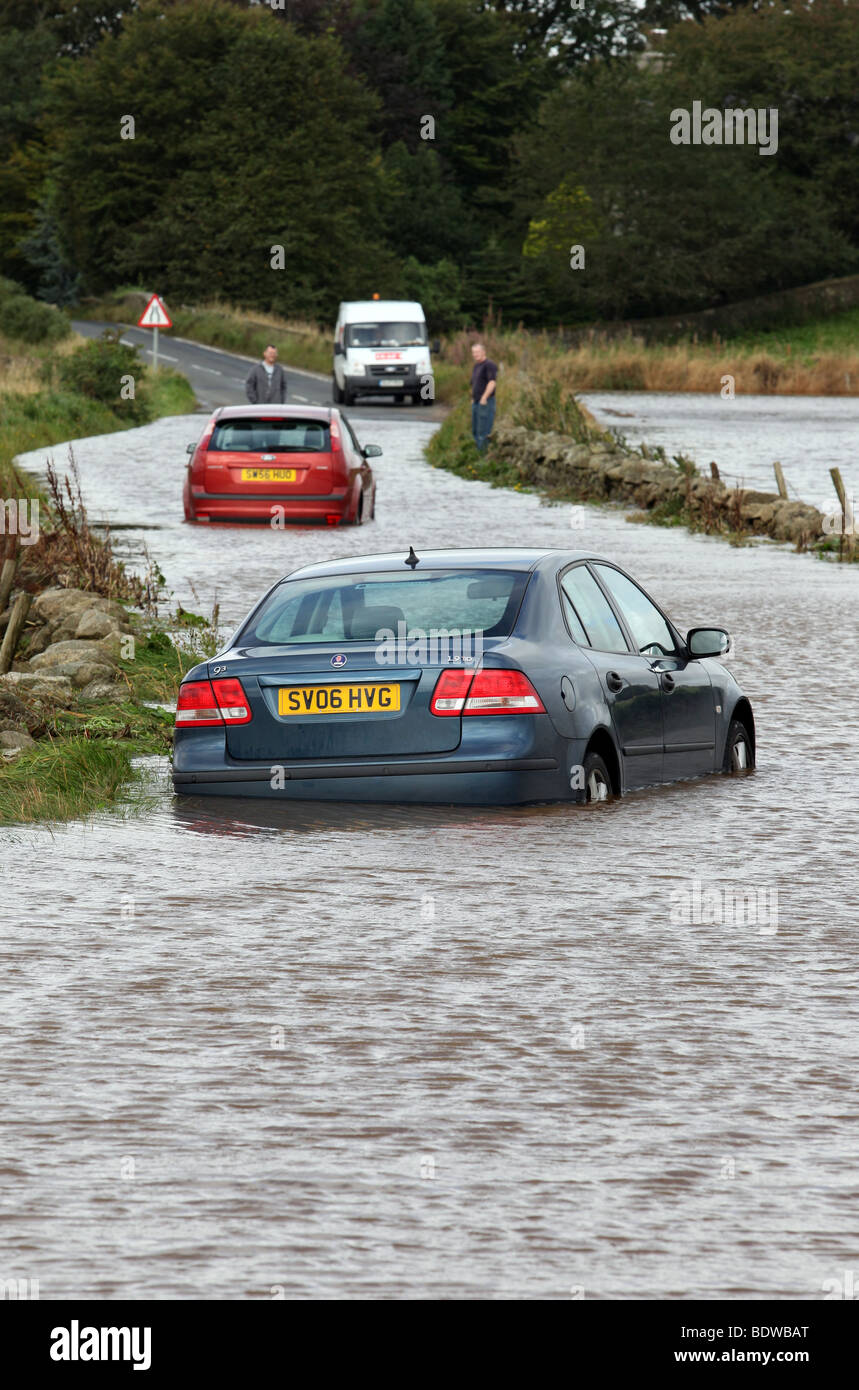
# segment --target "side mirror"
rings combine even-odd
[[[334,342],[334,354],[335,356],[344,354],[344,347],[338,342]]]
[[[431,349],[434,354],[439,354],[441,350],[441,343],[439,339],[435,339],[432,343]]]
[[[695,628],[688,631],[686,639],[687,649],[692,657],[717,657],[725,655],[729,652],[731,645],[730,635],[726,630],[719,628]]]
[[[189,455],[193,455],[197,447],[196,443],[189,443],[186,447],[186,453]]]
[[[373,444],[368,444],[362,448],[362,453],[365,458],[372,458],[382,456],[383,452],[382,448],[380,446]]]

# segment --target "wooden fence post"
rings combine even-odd
[[[842,552],[845,538],[846,538],[848,555],[852,560],[855,545],[854,522],[851,510],[849,517],[849,530],[848,526],[848,508],[846,490],[838,467],[832,467],[829,472],[836,490],[841,508],[842,521],[841,526],[841,543],[839,549],[839,556]]]
[[[13,605],[11,614],[3,641],[0,647],[0,675],[7,673],[11,668],[19,638],[28,614],[33,597],[25,591],[18,594]]]

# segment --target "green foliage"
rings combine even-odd
[[[453,261],[445,258],[432,265],[422,264],[413,257],[408,257],[404,264],[403,276],[404,290],[409,298],[418,299],[423,305],[427,318],[430,334],[456,330],[463,326],[464,321],[461,304],[463,287],[461,273]]]
[[[519,397],[513,419],[514,423],[539,431],[561,433],[581,443],[585,443],[597,437],[597,433],[590,426],[573,393],[563,388],[557,378],[537,379],[530,383]]]
[[[379,168],[369,127],[377,106],[369,92],[346,73],[343,53],[332,38],[307,39],[264,9],[242,10],[217,0],[172,7],[144,4],[115,38],[106,38],[86,57],[61,62],[49,82],[45,126],[71,257],[95,292],[132,275],[178,299],[222,295],[293,314],[331,313],[346,266],[372,272],[377,247]],[[118,138],[134,90],[135,139]],[[272,268],[273,247],[284,247],[284,268]]]
[[[53,307],[38,302],[28,295],[21,285],[5,278],[0,278],[0,325],[6,336],[29,343],[55,343],[69,335],[71,328],[68,320]]]
[[[756,146],[679,146],[669,142],[670,113],[698,98],[705,105],[781,106],[784,114],[791,111],[775,37],[798,17],[774,10],[758,15],[750,12],[701,26],[683,26],[671,43],[671,59],[662,70],[641,69],[631,58],[571,80],[547,97],[531,130],[519,138],[516,181],[521,215],[530,223],[522,243],[533,264],[543,302],[552,301],[566,320],[627,318],[696,309],[852,271],[859,263],[856,231],[848,237],[846,207],[855,194],[855,180],[839,201],[807,172],[802,176],[783,152],[789,121],[782,119],[778,157],[762,157]],[[828,12],[819,16],[813,67],[821,91],[828,62],[834,71],[845,56],[846,41],[829,54],[828,45],[846,25],[830,23]],[[585,270],[570,268],[570,248],[580,242],[585,248]],[[744,62],[756,73],[755,81],[740,81]],[[855,35],[859,6],[853,5],[851,21]]]
[[[42,199],[34,214],[34,226],[30,235],[21,239],[17,248],[32,276],[38,276],[37,291],[39,299],[59,307],[64,307],[76,302],[81,288],[81,277],[69,264],[60,239],[58,219],[50,205],[50,190],[48,195]]]
[[[142,380],[143,367],[136,347],[126,346],[110,336],[85,343],[56,365],[56,376],[62,389],[79,394],[107,406],[122,420],[130,425],[144,422],[151,417],[148,393]],[[122,393],[131,381],[134,387],[134,397],[125,398]]]
[[[420,293],[440,329],[494,317],[533,325],[678,313],[849,273],[859,265],[859,181],[855,176],[859,104],[859,0],[587,0],[580,8],[565,0],[294,0],[281,10],[240,0],[28,0],[0,0],[0,270],[49,302],[67,305],[78,291],[102,295],[128,279],[156,287],[178,304],[219,299],[328,324],[340,298]],[[717,107],[776,107],[780,114],[778,156],[762,159],[754,147],[677,147],[668,140],[670,111],[694,100]],[[647,63],[640,62],[644,29],[667,24],[668,35],[649,32]],[[585,246],[585,269],[570,267],[571,246]],[[121,139],[120,119],[134,112],[134,139]],[[284,269],[271,265],[275,247],[283,247]]]

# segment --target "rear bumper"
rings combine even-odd
[[[569,799],[570,795],[567,773],[555,757],[491,759],[429,757],[394,760],[364,760],[360,764],[340,762],[304,764],[277,763],[229,765],[209,771],[174,771],[173,782],[177,794],[312,800],[436,803],[474,805],[512,804]]]
[[[351,495],[343,489],[328,494],[302,495],[255,494],[193,494],[190,498],[190,507],[194,521],[235,520],[272,522],[273,517],[295,522],[325,521],[328,516],[337,515],[342,519],[349,513]]]

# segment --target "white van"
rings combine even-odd
[[[333,365],[333,398],[335,403],[349,405],[360,395],[391,394],[398,403],[410,394],[414,404],[433,405],[435,387],[425,315],[421,304],[415,301],[387,301],[375,300],[342,302],[339,307],[335,333]],[[433,351],[439,351],[439,343],[433,343]]]

